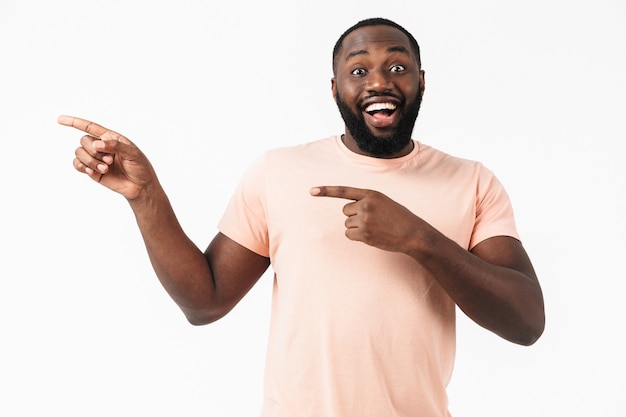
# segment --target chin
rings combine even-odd
[[[359,113],[355,113],[341,98],[337,93],[336,98],[338,108],[347,128],[359,149],[366,154],[375,157],[391,157],[397,154],[404,149],[411,141],[413,127],[418,114],[421,101],[421,97],[410,104],[398,119],[398,123],[392,128],[378,129],[367,124],[363,115]]]

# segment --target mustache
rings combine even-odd
[[[358,101],[357,106],[362,107],[364,102],[373,98],[380,97],[384,97],[393,98],[397,100],[403,105],[406,103],[406,100],[401,96],[392,92],[384,92],[384,93],[372,91],[365,97],[364,97]]]

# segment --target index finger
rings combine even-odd
[[[357,201],[363,199],[367,194],[369,190],[359,188],[344,186],[320,186],[311,188],[310,194],[314,196],[321,196],[346,199],[353,200]]]
[[[124,136],[114,131],[108,129],[96,123],[73,116],[62,115],[58,117],[57,122],[62,125],[73,127],[99,139],[104,140],[113,140],[122,141],[127,140]]]

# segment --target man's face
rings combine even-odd
[[[345,140],[347,146],[356,152],[375,157],[390,158],[404,155],[412,149],[411,136],[414,124],[418,114],[423,91],[424,79],[409,41],[405,34],[395,28],[383,25],[362,27],[349,34],[345,39],[337,60],[335,77],[332,81],[333,94],[347,129]]]

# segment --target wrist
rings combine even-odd
[[[156,206],[158,206],[163,202],[168,200],[163,189],[157,182],[149,182],[140,187],[133,197],[127,197],[127,200],[134,212],[139,212],[149,210]]]

